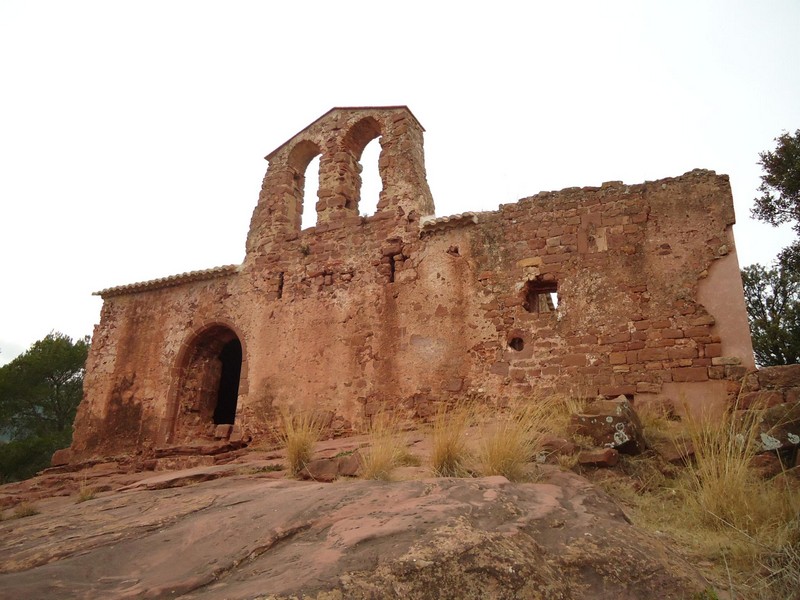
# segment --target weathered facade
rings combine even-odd
[[[495,403],[531,395],[532,388],[563,389],[580,384],[585,393],[698,403],[725,396],[753,359],[732,229],[734,214],[728,177],[699,169],[678,177],[636,185],[611,182],[599,186],[541,193],[493,211],[436,218],[425,174],[421,126],[407,107],[334,108],[273,152],[251,223],[244,263],[103,290],[102,318],[94,333],[72,448],[73,460],[201,440],[222,424],[234,424],[234,436],[254,431],[279,407],[326,411],[334,432],[357,428],[380,408],[389,407],[424,419],[438,403],[469,395]],[[379,170],[383,186],[375,215],[359,216],[360,154],[374,138],[380,138]],[[313,198],[313,189],[304,194],[305,167],[320,155],[317,226],[300,231],[303,202]]]

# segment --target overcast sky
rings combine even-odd
[[[242,261],[248,225],[267,165],[262,157],[333,106],[408,105],[426,129],[426,167],[438,215],[490,209],[542,191],[620,180],[633,184],[704,168],[731,175],[737,217],[736,234],[740,263],[769,262],[792,235],[752,221],[748,214],[759,183],[758,153],[773,146],[776,135],[800,128],[800,11],[799,1],[529,2],[331,2],[73,1],[0,0],[0,365],[54,329],[75,337],[92,333],[102,302],[90,293],[111,286]]]

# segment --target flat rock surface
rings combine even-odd
[[[73,498],[54,498],[38,503],[41,514],[0,522],[0,596],[11,598],[182,598],[186,599],[333,598],[688,598],[707,587],[698,572],[660,541],[630,525],[621,510],[599,489],[575,474],[551,470],[540,483],[510,483],[502,477],[466,479],[428,479],[393,482],[340,480],[330,484],[274,479],[275,473],[195,469],[166,475],[140,474],[141,482],[78,504]],[[182,487],[164,487],[171,480]]]

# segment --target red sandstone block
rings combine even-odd
[[[668,349],[668,354],[669,358],[673,360],[680,359],[695,359],[698,355],[698,350],[694,347],[672,347]]]
[[[563,262],[570,258],[570,254],[561,253],[559,254],[548,254],[543,257],[543,261],[545,264],[549,264]]]
[[[609,364],[614,365],[626,364],[627,360],[626,353],[624,352],[612,352],[609,356]]]
[[[524,369],[515,368],[511,368],[509,371],[509,375],[513,381],[518,382],[524,382],[526,378],[526,373]],[[547,370],[547,369],[543,369],[543,372]],[[556,372],[560,371],[557,368]]]
[[[765,390],[761,391],[747,393],[740,395],[738,409],[748,409],[752,407],[763,409],[775,406],[784,402],[784,395],[782,391],[778,390]]]
[[[590,335],[584,335],[580,336],[574,336],[566,337],[565,339],[568,345],[573,346],[588,344],[592,344],[592,345],[597,343],[597,337]]]
[[[662,387],[662,383],[637,382],[636,387],[636,393],[652,393],[656,394],[661,392]]]
[[[586,375],[594,375],[600,372],[599,368],[595,366],[588,366],[586,367],[580,367],[576,370],[580,373]]]
[[[561,362],[563,366],[586,366],[586,354],[568,354],[563,357]]]
[[[638,356],[639,361],[647,361],[664,360],[669,358],[669,354],[667,349],[661,348],[646,348],[639,351]]]
[[[713,364],[711,359],[709,358],[697,358],[692,360],[692,365],[695,366],[700,366],[709,367]]]
[[[619,454],[617,450],[612,448],[601,448],[582,451],[578,456],[578,462],[583,465],[587,466],[606,467],[612,467],[616,465],[619,459]]]
[[[687,382],[704,381],[708,380],[708,369],[705,367],[686,367],[672,370],[672,377],[674,382]]]
[[[715,323],[715,319],[712,315],[706,314],[695,318],[690,321],[691,326],[714,325]]]
[[[463,384],[463,378],[458,377],[454,377],[447,380],[443,381],[441,386],[443,390],[454,392],[458,392],[462,390]]]
[[[615,334],[613,334],[606,336],[601,336],[599,342],[601,344],[612,344],[617,343],[626,342],[630,340],[630,332],[626,331]]]
[[[675,339],[684,337],[683,331],[679,329],[661,329],[661,334],[662,338],[669,339]]]
[[[715,366],[740,365],[742,360],[738,357],[732,356],[726,357],[716,357],[712,358],[712,364]]]
[[[710,326],[706,325],[691,327],[684,329],[684,333],[686,337],[697,337],[706,336],[710,335]]]
[[[646,330],[650,328],[651,326],[651,321],[649,320],[642,320],[634,322],[634,327],[638,330]]]
[[[613,385],[600,386],[599,391],[599,395],[616,397],[620,395],[633,395],[636,391],[636,385]]]
[[[665,347],[674,346],[675,344],[675,339],[658,339],[660,340],[656,340],[651,344],[655,347]]]
[[[704,354],[706,358],[722,357],[722,347],[720,343],[711,343],[705,345],[704,350]]]

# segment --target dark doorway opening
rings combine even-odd
[[[242,347],[239,339],[233,339],[224,345],[218,357],[221,364],[221,370],[216,405],[213,418],[215,424],[233,424],[236,412],[242,362]]]

